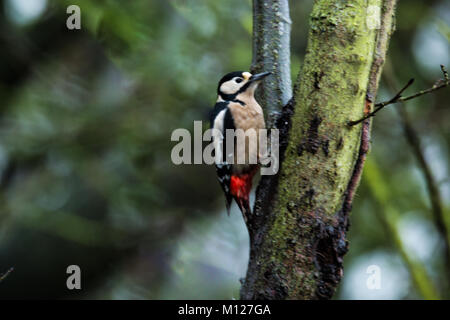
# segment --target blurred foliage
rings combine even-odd
[[[229,298],[239,297],[239,278],[244,277],[248,255],[248,237],[240,215],[234,210],[229,218],[224,212],[224,202],[212,168],[204,165],[176,166],[170,162],[171,132],[176,128],[192,129],[194,120],[205,120],[215,100],[217,80],[227,71],[248,69],[251,62],[252,1],[163,0],[103,1],[34,0],[36,8],[26,1],[2,0],[0,4],[0,95],[2,102],[0,109],[0,273],[15,268],[0,284],[0,298]],[[350,235],[350,250],[345,259],[346,271],[338,298],[411,298],[432,297],[431,290],[421,290],[402,254],[412,256],[428,279],[425,285],[442,291],[440,279],[444,271],[442,242],[433,225],[423,177],[405,140],[393,105],[379,114],[375,119],[372,154],[354,205]],[[400,83],[416,77],[412,91],[428,87],[440,76],[439,63],[450,66],[448,37],[450,8],[447,2],[410,0],[399,4],[396,30],[388,55]],[[422,138],[424,152],[440,185],[448,218],[450,194],[449,165],[449,89],[407,103],[407,107],[414,125]],[[296,78],[306,47],[307,23],[312,1],[291,1],[292,35],[292,76]],[[382,280],[383,290],[370,292],[357,286],[366,279],[365,268],[374,263],[384,266],[382,277],[405,289],[396,291]],[[72,264],[80,265],[82,272],[82,291],[66,290],[66,267]],[[70,31],[66,29],[66,7],[71,4],[80,5],[82,15],[82,30]],[[393,95],[381,86],[379,100]],[[363,280],[354,277],[362,264]]]

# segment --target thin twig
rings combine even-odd
[[[10,269],[5,272],[5,273],[0,275],[0,282],[2,282],[14,269],[12,266]]]
[[[435,300],[441,298],[429,274],[425,263],[413,257],[407,248],[399,233],[398,224],[401,214],[393,204],[392,198],[396,195],[385,191],[389,189],[389,185],[387,182],[387,178],[383,173],[376,160],[371,160],[366,165],[365,180],[372,195],[380,207],[376,211],[386,235],[395,247],[406,266],[409,272],[413,284],[424,299],[430,299]]]
[[[440,65],[441,71],[442,71],[444,75],[444,79],[447,81],[449,80],[449,76],[447,71],[443,65]]]
[[[405,137],[413,153],[424,176],[431,205],[431,211],[433,215],[434,222],[444,242],[444,249],[445,253],[444,257],[446,272],[445,271],[446,278],[450,276],[450,231],[446,224],[444,216],[445,216],[444,209],[438,183],[432,173],[430,165],[425,157],[422,147],[421,139],[419,134],[415,129],[407,113],[405,106],[402,103],[397,109],[399,115],[401,120]],[[391,89],[396,87],[396,83],[395,74],[390,64],[387,64],[385,69],[384,78],[387,85]],[[445,79],[448,80],[448,75],[445,69],[441,66]],[[442,283],[447,285],[446,290],[450,284],[448,279]],[[449,295],[446,291],[444,294]]]
[[[382,102],[375,104],[375,110],[358,120],[348,122],[348,126],[353,126],[360,123],[369,118],[373,117],[379,111],[385,107],[391,104],[407,101],[429,93],[433,92],[450,85],[450,81],[448,73],[443,65],[440,66],[444,76],[444,79],[439,79],[432,87],[418,92],[412,95],[404,97],[400,95],[414,82],[414,79],[410,79],[409,81],[394,97],[387,101]]]
[[[433,215],[434,222],[438,231],[443,239],[445,254],[444,256],[447,278],[450,274],[450,233],[446,224],[444,215],[445,215],[439,188],[433,175],[429,164],[426,159],[421,147],[420,137],[412,125],[404,105],[400,105],[398,109],[397,109],[401,119],[405,136],[418,162],[420,168],[424,176],[431,205],[431,211]]]

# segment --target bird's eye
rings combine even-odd
[[[241,78],[236,78],[235,81],[236,83],[240,83],[244,80]]]

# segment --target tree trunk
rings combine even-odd
[[[251,70],[253,73],[265,71],[272,72],[272,75],[261,84],[262,89],[258,91],[258,99],[261,104],[265,106],[265,115],[267,127],[271,128],[280,111],[288,102],[292,96],[291,72],[290,67],[290,38],[291,22],[289,14],[289,7],[288,0],[253,0],[253,58]]]
[[[343,274],[342,259],[347,250],[346,234],[353,196],[359,182],[369,145],[370,119],[356,126],[349,127],[347,122],[360,118],[371,109],[376,93],[389,38],[393,30],[395,0],[352,1],[348,2],[337,0],[316,0],[311,14],[308,45],[298,88],[294,94],[294,98],[285,106],[276,124],[280,131],[280,155],[281,167],[278,176],[263,176],[257,190],[254,214],[248,222],[251,245],[249,266],[241,292],[242,299],[306,299],[331,298]],[[262,47],[271,47],[263,42]]]

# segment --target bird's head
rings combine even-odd
[[[236,71],[227,74],[219,81],[218,88],[218,100],[231,101],[229,100],[239,99],[238,96],[243,95],[250,95],[252,98],[258,85],[262,79],[271,74],[270,72],[264,72],[252,75],[250,72]]]

